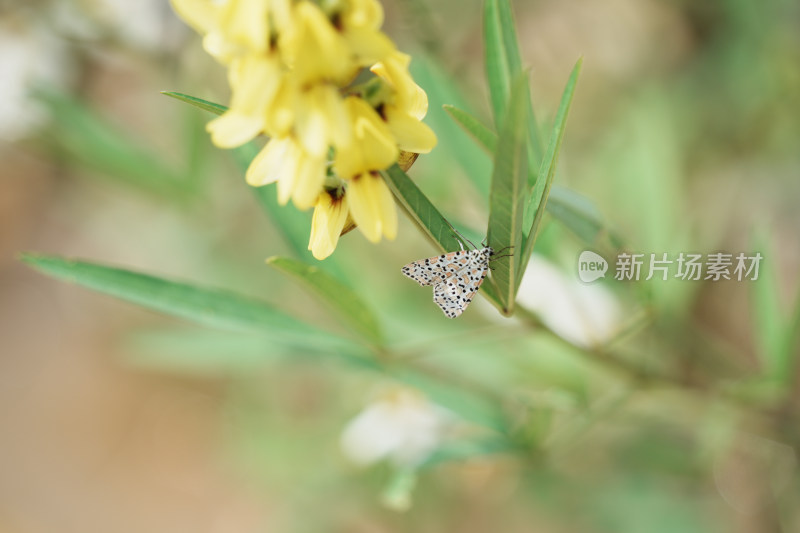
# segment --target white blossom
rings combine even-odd
[[[452,422],[452,417],[447,410],[430,402],[420,393],[412,389],[404,388],[394,388],[382,394],[353,419],[345,428],[341,437],[341,448],[346,457],[354,463],[364,466],[386,459],[398,467],[412,467],[424,461],[438,446]]]
[[[588,285],[566,275],[541,256],[533,255],[523,276],[517,300],[521,305],[537,314],[545,325],[562,338],[579,347],[591,347],[607,341],[619,331],[622,321],[622,311],[618,301],[612,292],[600,284]]]

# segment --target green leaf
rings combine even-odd
[[[212,113],[217,115],[221,115],[227,111],[229,107],[196,97],[179,92],[169,91],[161,91],[161,94],[171,97]]]
[[[484,48],[487,72],[487,77],[495,120],[499,127],[509,100],[512,82],[523,69],[514,19],[509,0],[486,0],[484,6]],[[527,155],[531,169],[529,176],[531,187],[536,182],[536,170],[543,157],[542,144],[532,103],[529,94],[526,95],[524,112],[528,125]]]
[[[537,181],[532,191],[530,200],[527,205],[523,225],[530,228],[527,232],[519,270],[516,274],[517,278],[516,283],[517,289],[531,255],[547,201],[555,173],[568,115],[583,60],[581,57],[576,63],[567,82],[555,119],[548,146],[547,152],[542,161]]]
[[[547,211],[586,243],[596,245],[602,234],[607,231],[603,218],[596,206],[587,198],[565,187],[553,186],[546,207]],[[444,109],[464,130],[472,136],[485,151],[493,154],[496,149],[497,141],[497,135],[470,113],[449,105],[445,105]],[[619,240],[614,234],[610,236],[615,246],[620,246]],[[531,179],[529,171],[529,184]]]
[[[505,111],[510,90],[510,78],[508,74],[510,70],[504,48],[497,4],[499,0],[485,0],[483,20],[484,32],[484,53],[487,79],[495,124],[499,127],[500,122],[505,115]]]
[[[602,217],[595,205],[587,198],[567,188],[554,185],[551,189],[546,208],[553,217],[561,222],[587,244],[595,244],[605,227]]]
[[[48,88],[37,88],[32,95],[49,110],[52,120],[51,126],[43,132],[46,142],[58,151],[66,154],[72,160],[108,178],[177,199],[183,194],[190,192],[194,182],[182,171],[172,168],[155,149],[142,143],[141,139],[135,138],[124,127],[113,123],[83,102]]]
[[[524,103],[528,93],[526,75],[519,75],[515,81],[512,91],[512,96],[498,140],[490,194],[490,208],[488,228],[488,242],[490,247],[506,256],[498,258],[493,262],[492,277],[503,305],[503,312],[507,315],[512,314],[516,285],[519,251],[522,246],[522,226],[527,175],[526,130]]]
[[[482,123],[475,117],[469,113],[454,106],[450,105],[444,105],[443,108],[451,117],[485,149],[491,154],[495,153],[497,142],[497,134]]]
[[[127,335],[123,339],[124,353],[123,360],[130,365],[146,369],[185,375],[200,375],[217,376],[221,374],[249,374],[285,356],[296,357],[296,349],[280,345],[268,336],[255,332],[225,331],[191,328],[139,330]]]
[[[373,372],[385,372],[366,350],[356,345],[348,346],[341,343],[318,343],[313,340],[307,343],[289,343],[275,337],[268,331],[219,330],[191,328],[138,330],[123,337],[124,354],[122,359],[128,364],[147,369],[186,375],[203,375],[218,376],[222,374],[249,375],[274,363],[286,361],[291,362],[306,361],[320,363],[320,355],[328,357],[331,362],[343,364],[354,370],[365,370]]]
[[[515,39],[511,37],[510,32],[515,32],[513,24],[511,28],[504,27],[505,17],[501,16],[501,5],[507,0],[485,0],[483,16],[484,46],[484,54],[491,101],[495,122],[499,129],[505,116],[510,94],[513,76],[521,70],[521,62]],[[510,43],[512,49],[508,49]]]
[[[206,288],[156,277],[149,275],[87,262],[70,260],[58,257],[23,254],[22,260],[38,270],[57,279],[73,283],[167,314],[179,317],[209,326],[260,331],[275,339],[297,345],[338,346],[353,345],[342,338],[318,329],[281,312],[268,303],[223,290]]]
[[[447,221],[403,170],[396,164],[380,173],[403,209],[422,231],[437,247],[446,252],[457,250],[464,244],[453,230],[451,224]]]
[[[297,280],[315,295],[332,310],[337,318],[370,343],[379,346],[383,344],[383,339],[379,322],[371,310],[353,290],[319,268],[290,258],[272,257],[267,260],[267,264]]]

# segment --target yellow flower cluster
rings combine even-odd
[[[227,66],[232,95],[229,110],[207,126],[216,146],[236,147],[263,133],[270,139],[250,165],[245,179],[254,187],[276,182],[279,202],[284,205],[291,199],[300,210],[315,206],[309,248],[318,260],[330,256],[347,221],[351,220],[372,243],[383,237],[395,238],[398,220],[392,195],[377,172],[396,163],[401,151],[426,153],[436,145],[435,134],[421,121],[427,111],[427,96],[408,74],[409,56],[398,51],[392,41],[380,31],[384,10],[375,0],[171,0],[176,12],[204,36],[204,49]],[[360,75],[368,69],[372,74],[368,79]]]

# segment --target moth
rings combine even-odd
[[[423,286],[433,285],[433,300],[442,310],[447,317],[452,318],[459,317],[471,302],[484,280],[489,268],[489,260],[494,254],[494,250],[490,246],[477,249],[456,251],[412,262],[402,267],[402,273]]]

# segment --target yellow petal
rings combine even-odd
[[[287,142],[286,149],[278,169],[279,175],[277,186],[278,201],[280,205],[285,205],[293,195],[299,173],[303,164],[304,154],[294,139],[289,138]]]
[[[325,159],[312,156],[304,152],[300,158],[298,166],[296,171],[297,175],[295,179],[292,194],[292,199],[295,205],[299,209],[304,210],[313,206],[315,201],[319,195],[325,179]]]
[[[284,72],[277,55],[269,54],[249,54],[239,58],[232,63],[229,72],[229,82],[232,92],[231,108],[255,115],[263,115],[280,87]]]
[[[250,116],[234,111],[229,111],[208,123],[206,127],[207,131],[211,134],[212,142],[217,146],[224,148],[231,148],[239,146],[254,138],[263,129],[263,118]]]
[[[335,146],[349,144],[352,139],[352,125],[346,104],[339,92],[334,86],[326,85],[320,91],[320,106],[325,110],[324,113],[328,122],[329,136],[329,143]]]
[[[316,104],[313,96],[305,95],[301,98],[301,102],[297,109],[297,118],[296,129],[299,140],[302,144],[304,149],[310,154],[316,157],[322,157],[326,154],[328,147],[328,133],[327,128],[328,122],[325,117],[324,110]]]
[[[414,83],[412,88],[409,91],[405,99],[400,99],[399,103],[407,113],[420,120],[427,114],[428,106],[428,98],[426,92],[421,87]]]
[[[385,60],[381,62],[377,63],[370,68],[370,71],[376,75],[388,81],[390,80],[390,74],[387,67],[387,63],[391,60],[396,60],[402,63],[407,56],[409,64],[410,62],[410,56],[401,52],[397,51],[392,57]]]
[[[396,90],[396,105],[404,111],[421,120],[427,112],[428,106],[427,93],[415,83],[408,70],[411,57],[396,50],[387,58],[371,67],[371,71],[389,83]]]
[[[204,34],[208,32],[217,24],[218,8],[211,0],[171,0],[171,4],[175,12],[187,23],[200,33]]]
[[[280,34],[288,27],[291,22],[291,18],[292,0],[270,0],[270,13],[272,24],[274,31]]]
[[[355,27],[360,27],[372,29],[378,29],[382,25],[384,15],[382,6],[377,0],[349,0],[348,7],[342,15],[343,24],[346,28]]]
[[[249,185],[254,186],[260,186],[277,181],[283,172],[287,170],[293,172],[291,165],[288,169],[283,168],[290,164],[289,158],[292,157],[292,141],[288,138],[273,138],[268,142],[251,163],[246,174],[246,180]]]
[[[307,152],[316,157],[327,157],[329,147],[334,144],[346,144],[350,142],[351,128],[349,117],[343,101],[336,87],[328,84],[314,86],[300,97],[300,102],[297,106],[297,135]]]
[[[220,19],[220,30],[227,38],[231,42],[240,47],[243,52],[266,52],[269,44],[268,9],[268,3],[263,0],[229,0],[223,5]]]
[[[238,146],[252,139],[265,128],[267,109],[271,104],[280,85],[282,70],[277,57],[260,54],[251,54],[233,60],[229,69],[229,82],[233,93],[230,109],[224,115],[208,124],[207,129],[212,135],[212,141],[218,146],[225,148]]]
[[[295,5],[291,23],[280,36],[279,46],[283,53],[286,62],[293,70],[302,85],[322,80],[331,80],[341,84],[347,82],[357,70],[357,66],[353,63],[345,42],[319,7],[304,0]]]
[[[379,115],[368,104],[358,97],[352,96],[345,100],[353,127],[353,133],[352,142],[348,145],[337,147],[334,165],[337,174],[344,178],[349,178],[362,173],[386,168],[396,161],[399,154],[395,139],[387,125]]]
[[[216,30],[206,34],[203,40],[203,47],[212,57],[224,64],[230,63],[237,56],[237,48],[225,38],[223,34]]]
[[[249,185],[258,186],[277,181],[278,202],[284,206],[291,198],[297,207],[301,209],[312,207],[324,184],[326,162],[324,158],[317,158],[309,156],[294,138],[289,137],[283,138],[273,138],[255,158],[248,169],[246,177]]]
[[[345,196],[335,199],[327,192],[323,192],[318,197],[313,214],[311,231],[308,248],[316,259],[321,260],[329,256],[335,249],[348,216],[348,210]]]
[[[287,136],[295,123],[297,104],[299,89],[294,76],[290,75],[284,75],[280,81],[278,89],[271,103],[267,109],[265,119],[265,130],[270,134],[276,136]]]
[[[349,207],[352,217],[365,237],[372,242],[378,242],[382,235],[389,239],[394,239],[397,232],[397,215],[392,194],[380,176],[374,174],[366,173],[355,178],[348,182],[347,194]]]
[[[433,131],[426,125],[416,118],[397,109],[387,106],[384,111],[386,115],[388,127],[396,140],[399,148],[408,152],[423,153],[428,153],[437,143],[437,138]]]
[[[279,205],[286,205],[292,196],[297,175],[297,169],[299,165],[299,161],[294,157],[289,157],[283,165],[283,169],[277,183],[277,197]]]
[[[366,28],[351,28],[345,30],[342,35],[350,50],[354,54],[357,64],[366,66],[374,64],[389,56],[395,49],[394,43],[386,35],[379,31]]]

